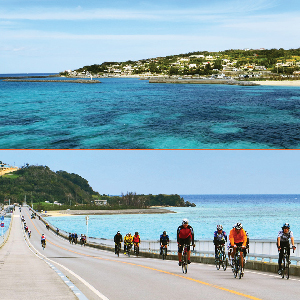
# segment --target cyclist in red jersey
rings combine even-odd
[[[194,247],[194,234],[193,229],[189,224],[188,226],[189,221],[187,219],[183,219],[182,221],[182,225],[178,227],[177,232],[178,253],[179,265],[181,267],[182,253],[184,245],[187,245],[188,257],[188,264],[190,264],[190,254],[191,256],[190,246],[191,242]]]

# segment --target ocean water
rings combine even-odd
[[[5,217],[4,220],[4,227],[1,227],[0,230],[0,237],[3,233],[3,236],[8,229],[10,224],[11,218],[9,217]]]
[[[228,235],[235,223],[241,222],[244,228],[252,239],[272,239],[276,240],[278,232],[284,223],[290,223],[295,239],[300,239],[300,225],[298,213],[300,209],[300,195],[181,195],[185,200],[196,203],[196,207],[177,208],[173,207],[167,208],[177,213],[159,214],[105,215],[89,215],[88,229],[86,223],[85,216],[53,217],[48,217],[47,220],[55,226],[68,232],[75,232],[79,234],[88,232],[88,236],[100,238],[112,239],[116,232],[120,230],[123,235],[129,232],[133,233],[138,230],[142,240],[157,240],[162,232],[166,230],[171,239],[175,240],[177,229],[183,218],[188,218],[191,226],[195,229],[195,239],[212,239],[213,233],[216,229],[216,225],[221,224]]]
[[[152,84],[145,80],[122,78],[103,78],[100,84],[82,84],[46,82],[5,82],[0,80],[0,148],[5,149],[275,149],[300,149],[300,87],[242,86],[216,85]]]

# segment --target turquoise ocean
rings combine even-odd
[[[6,82],[0,79],[0,149],[7,149],[300,149],[300,87],[245,86],[181,84],[151,84],[146,80],[127,78],[103,78],[99,84],[87,84],[65,83],[67,79],[61,78],[61,82]],[[29,76],[34,74],[20,74]],[[8,76],[17,76],[15,73]],[[0,78],[7,76],[2,74]]]
[[[241,222],[251,239],[272,239],[276,240],[278,232],[284,223],[290,223],[295,239],[300,241],[300,223],[298,214],[300,210],[300,195],[180,195],[187,201],[194,202],[197,207],[187,207],[183,208],[173,207],[166,208],[177,213],[157,214],[90,215],[88,225],[84,216],[47,217],[48,222],[57,227],[67,232],[75,232],[78,234],[84,234],[88,231],[88,236],[100,238],[112,239],[119,229],[123,235],[129,232],[133,233],[138,230],[142,240],[157,240],[162,232],[166,230],[171,239],[175,240],[177,228],[180,225],[183,218],[188,218],[195,232],[195,239],[200,240],[212,239],[213,233],[216,229],[216,225],[221,224],[228,235],[235,222]]]

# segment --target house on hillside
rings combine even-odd
[[[107,205],[107,200],[94,200],[95,205],[104,206],[102,205]]]

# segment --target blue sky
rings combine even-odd
[[[76,173],[88,180],[93,189],[102,194],[118,195],[122,193],[131,192],[150,194],[164,193],[169,194],[294,194],[300,194],[300,151],[278,150],[182,150],[0,150],[0,161],[20,167],[27,163],[34,165],[47,165],[52,171],[64,170],[71,173]]]
[[[135,60],[204,50],[213,51],[219,51],[228,49],[261,48],[298,48],[300,37],[300,20],[299,16],[300,4],[299,0],[253,0],[249,1],[239,0],[196,0],[180,1],[176,0],[152,1],[123,0],[115,1],[92,0],[88,1],[25,0],[0,0],[0,73],[47,72],[57,72],[81,67],[85,65],[100,64],[105,61],[118,61]]]

